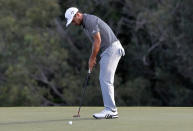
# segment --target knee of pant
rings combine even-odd
[[[99,79],[101,84],[103,85],[112,86],[113,84],[114,83],[110,80],[103,78],[100,77]]]

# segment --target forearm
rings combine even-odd
[[[96,63],[96,58],[100,49],[101,41],[100,33],[98,31],[98,33],[94,35],[94,42],[92,47],[92,51],[89,61],[89,68],[92,72],[92,69]]]
[[[97,56],[100,49],[101,41],[99,40],[95,40],[93,44],[92,51],[90,58],[92,59],[96,59]]]

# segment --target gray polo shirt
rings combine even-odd
[[[100,49],[102,53],[106,48],[107,48],[114,42],[118,40],[117,38],[109,26],[102,20],[98,17],[93,15],[87,14],[83,14],[83,21],[82,25],[85,32],[87,36],[88,36],[92,43],[94,42],[94,38],[93,36],[98,32],[100,32],[101,38],[101,44]]]

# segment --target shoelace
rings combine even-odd
[[[107,111],[105,109],[101,111],[100,114],[105,113]]]

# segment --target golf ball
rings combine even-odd
[[[72,121],[68,121],[68,124],[72,125]]]

